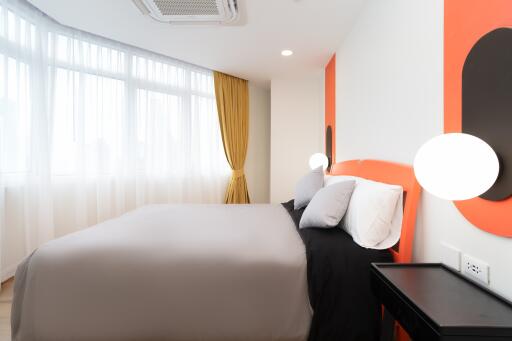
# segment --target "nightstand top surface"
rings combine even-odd
[[[477,327],[508,329],[512,330],[512,305],[508,302],[484,288],[466,279],[459,274],[439,264],[375,264],[373,270],[377,269],[380,277],[396,288],[409,300],[435,323],[439,328],[448,327]]]

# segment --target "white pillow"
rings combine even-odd
[[[311,200],[318,190],[322,188],[323,184],[324,174],[322,165],[321,166],[311,171],[300,179],[297,184],[295,188],[294,209],[296,210],[308,205]]]
[[[306,208],[302,216],[299,224],[299,228],[315,227],[326,228],[333,227],[339,224],[345,213],[349,204],[350,198],[355,186],[355,180],[347,180],[320,189],[315,195]]]
[[[391,247],[397,243],[400,237],[403,214],[403,187],[396,185],[391,185],[360,178],[356,178],[356,185],[354,190],[346,213],[342,222],[342,228],[350,234],[355,242],[361,246],[366,248],[379,249],[386,249]],[[335,175],[335,179],[329,180],[329,186],[341,180],[341,179]]]

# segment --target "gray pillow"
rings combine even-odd
[[[330,185],[319,190],[306,208],[299,223],[299,228],[316,227],[327,228],[337,226],[345,214],[347,210],[351,196],[355,186],[355,180],[347,180]]]
[[[324,177],[323,167],[321,166],[311,171],[300,179],[297,184],[295,188],[294,209],[296,210],[308,205],[308,204],[316,193],[318,191],[323,187],[323,183]]]

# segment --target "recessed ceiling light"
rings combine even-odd
[[[284,56],[291,56],[293,53],[293,51],[289,50],[283,50],[282,52],[281,50],[281,55]]]

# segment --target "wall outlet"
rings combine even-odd
[[[455,247],[445,242],[441,242],[441,262],[446,265],[458,271],[461,271],[461,251]]]
[[[485,284],[489,285],[489,265],[486,263],[467,254],[462,254],[462,271],[466,274],[473,278]]]

